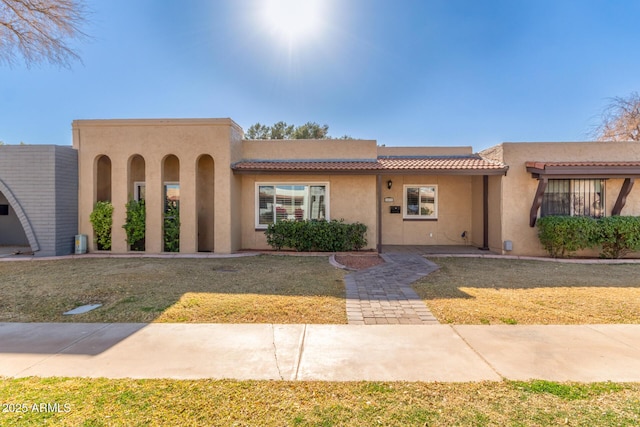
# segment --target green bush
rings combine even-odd
[[[367,242],[366,235],[367,226],[361,223],[346,224],[343,220],[337,221],[314,220],[296,221],[285,220],[270,224],[265,232],[268,244],[275,249],[292,248],[298,251],[318,251],[335,252],[359,250],[366,246]]]
[[[90,221],[93,227],[95,237],[94,241],[96,242],[98,250],[110,250],[112,243],[111,234],[113,219],[113,205],[107,201],[100,201],[96,203],[93,211],[90,215]]]
[[[537,220],[538,232],[538,236],[543,246],[552,257],[564,257],[576,251],[596,246],[598,243],[598,225],[597,220],[589,217],[547,216]]]
[[[631,252],[640,250],[640,218],[628,216],[614,216],[598,219],[598,241],[602,246],[600,256],[604,258],[619,258]]]
[[[164,252],[179,252],[180,236],[180,228],[179,207],[176,201],[167,200],[166,204],[164,220]]]
[[[601,246],[600,256],[604,258],[620,258],[631,252],[640,250],[640,217],[622,216],[605,217],[597,219],[586,217],[550,216],[538,219],[537,223],[539,239],[545,249],[553,257],[565,257],[578,250]]]
[[[146,212],[144,200],[137,201],[135,200],[130,200],[126,205],[126,221],[123,227],[125,230],[127,237],[127,242],[131,250],[136,251],[144,251],[145,249]]]

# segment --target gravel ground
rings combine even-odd
[[[335,258],[337,262],[350,268],[358,270],[364,269],[386,262],[376,254],[367,254],[365,255],[336,255]]]

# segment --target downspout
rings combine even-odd
[[[489,182],[489,175],[483,175],[483,246],[479,249],[484,250],[489,250],[489,202],[488,198]]]
[[[382,245],[382,236],[381,232],[382,226],[382,200],[381,196],[382,192],[381,186],[382,182],[382,178],[381,174],[376,174],[376,191],[377,213],[377,222],[376,226],[377,228],[376,232],[377,242],[376,247],[377,253],[381,253]]]

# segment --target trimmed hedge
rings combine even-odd
[[[553,257],[565,257],[578,250],[601,247],[600,256],[604,258],[619,258],[631,252],[640,250],[640,217],[622,216],[615,216],[596,219],[585,217],[549,216],[538,219],[537,223],[539,239],[545,249]]]
[[[330,221],[320,220],[311,220],[299,221],[285,220],[270,224],[265,232],[268,245],[277,250],[284,248],[292,248],[298,251],[316,251],[335,252],[359,250],[367,245],[366,232],[367,226],[358,222],[350,224],[335,220]]]

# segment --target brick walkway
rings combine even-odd
[[[411,287],[412,283],[439,268],[435,264],[416,254],[403,253],[381,254],[386,263],[347,275],[345,279],[347,298],[347,315],[349,324],[363,325],[386,324],[438,324],[438,322],[423,302]]]

